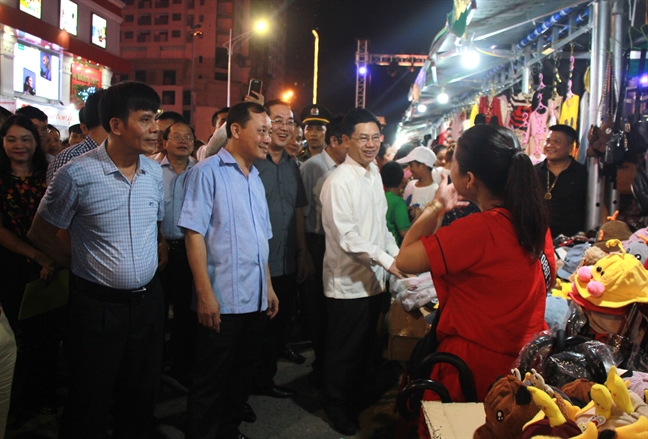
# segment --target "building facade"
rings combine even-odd
[[[121,39],[121,56],[132,64],[131,74],[120,79],[138,80],[153,86],[161,96],[163,111],[177,111],[193,124],[198,138],[206,141],[211,134],[211,116],[217,110],[227,105],[228,67],[228,43],[231,35],[234,42],[231,57],[231,104],[240,102],[246,94],[249,78],[263,79],[265,100],[279,96],[283,87],[285,64],[285,0],[125,0],[122,12]],[[261,35],[250,31],[255,21],[262,18],[268,21],[268,33]]]
[[[85,98],[97,88],[109,87],[116,72],[120,77],[130,72],[130,64],[119,56],[119,27],[122,20],[121,15],[122,1],[114,0],[0,0],[0,24],[2,28],[0,35],[0,105],[12,111],[26,105],[32,105],[41,109],[48,115],[49,121],[60,129],[62,138],[67,137],[67,128],[78,121],[78,109],[84,105]]]

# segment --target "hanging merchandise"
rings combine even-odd
[[[645,73],[646,49],[642,49],[639,66],[639,73],[637,79],[637,87],[635,93],[635,102],[634,113],[631,118],[630,127],[628,135],[628,148],[629,152],[637,154],[644,154],[648,149],[648,122],[642,114],[641,107],[641,101],[644,85],[641,80]]]
[[[561,81],[558,68],[559,66],[559,62],[554,52],[553,62],[554,60],[554,78],[551,98],[548,103],[549,112],[548,127],[558,124],[560,119],[561,107],[563,100],[562,96],[559,95],[557,89],[558,85]]]
[[[474,126],[474,122],[475,118],[479,112],[479,105],[476,103],[471,106],[471,108],[469,120],[469,125],[470,127]]]
[[[576,130],[578,129],[578,119],[580,98],[572,92],[572,80],[575,62],[574,53],[574,46],[572,42],[570,45],[570,58],[569,79],[567,85],[567,91],[565,100],[563,103],[560,115],[560,123],[571,127]],[[579,158],[579,148],[577,145],[574,149],[572,154],[574,158]]]
[[[539,79],[540,83],[536,93],[538,104],[536,109],[530,115],[528,130],[528,138],[527,153],[530,157],[534,165],[543,161],[546,156],[542,153],[548,133],[547,121],[549,114],[548,107],[544,105],[542,97],[545,86],[542,73],[539,73]]]
[[[532,110],[531,100],[528,94],[522,92],[517,95],[511,97],[511,104],[512,108],[509,127],[513,130],[520,143],[522,149],[526,150],[528,143],[528,132],[529,120]]]

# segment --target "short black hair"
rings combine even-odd
[[[439,152],[444,151],[442,150],[447,150],[447,146],[442,144],[437,144],[432,147],[432,152],[433,150],[434,154],[438,156]]]
[[[7,109],[1,106],[0,107],[0,123],[2,123],[9,117],[13,115],[13,113]]]
[[[377,117],[371,112],[363,108],[356,108],[349,111],[344,117],[341,123],[342,127],[342,134],[346,135],[350,137],[354,133],[356,124],[367,123],[375,123],[379,130],[381,129],[381,124]]]
[[[80,124],[74,124],[69,127],[68,130],[69,135],[76,134],[83,134]]]
[[[163,138],[164,140],[168,140],[168,136],[171,130],[171,128],[175,126],[180,124],[185,125],[189,127],[195,139],[195,133],[194,129],[190,125],[185,122],[175,122],[167,127],[164,131],[163,134]]]
[[[268,114],[267,108],[257,103],[251,102],[242,102],[236,104],[229,109],[226,125],[226,130],[227,138],[231,139],[232,136],[231,129],[232,124],[237,123],[244,127],[251,118],[251,113],[259,114],[263,113]]]
[[[99,112],[99,108],[101,99],[106,93],[106,89],[101,88],[97,90],[87,98],[85,105],[82,110],[83,114],[83,122],[89,130],[98,127],[102,125]]]
[[[165,111],[155,116],[155,120],[157,121],[164,120],[172,120],[174,124],[175,123],[181,122],[186,123],[185,119],[182,115],[177,112],[173,111]]]
[[[22,115],[26,117],[31,120],[31,119],[35,119],[39,121],[48,122],[48,116],[41,110],[31,105],[27,105],[16,110],[15,115]]]
[[[342,138],[341,140],[342,134],[342,124],[343,116],[335,116],[327,125],[325,136],[325,141],[326,145],[330,145],[330,141],[331,137],[336,137],[341,144]]]
[[[393,160],[395,161],[405,157],[416,147],[418,146],[413,143],[409,142],[407,142],[402,144],[395,154]]]
[[[152,111],[154,114],[159,109],[160,103],[160,98],[156,91],[151,87],[141,82],[133,81],[125,81],[112,86],[108,89],[100,101],[99,112],[102,126],[109,134],[111,131],[110,120],[116,117],[126,124],[128,120],[130,113],[136,111]]]
[[[396,162],[390,161],[383,165],[380,171],[384,187],[388,189],[395,188],[399,187],[403,181],[404,173],[402,166]]]
[[[217,120],[219,115],[224,114],[229,112],[230,108],[229,106],[226,106],[217,111],[212,115],[211,123],[215,128],[216,122]]]
[[[549,130],[564,133],[567,138],[569,144],[575,143],[577,147],[579,143],[578,139],[578,135],[575,129],[568,125],[561,124],[557,124],[550,127]]]
[[[265,102],[264,106],[267,110],[268,113],[270,113],[270,108],[276,105],[282,105],[287,106],[292,109],[289,103],[283,100],[279,99],[274,99],[267,102]]]

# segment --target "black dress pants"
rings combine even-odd
[[[297,286],[295,279],[295,274],[271,277],[272,285],[280,303],[279,311],[273,319],[268,320],[263,336],[263,341],[261,345],[261,353],[254,386],[256,390],[268,390],[275,386],[274,380],[277,370],[277,362],[281,351],[289,341],[289,334],[296,312]]]
[[[88,283],[80,284],[71,295],[69,307],[70,390],[63,412],[59,435],[59,439],[105,439],[107,435],[109,403],[114,399],[113,424],[113,439],[140,439],[150,437],[157,393],[160,381],[162,354],[164,310],[163,291],[156,276],[141,298],[127,303],[112,302],[96,298],[106,294],[104,289]]]
[[[186,439],[237,439],[239,432],[238,428],[242,420],[243,407],[249,394],[251,380],[258,364],[261,342],[267,318],[265,311],[242,314],[221,314],[220,333],[198,324],[196,343],[196,363],[187,401],[187,420]]]
[[[328,412],[353,417],[358,416],[354,406],[355,398],[359,393],[367,369],[366,367],[374,342],[377,324],[382,302],[382,294],[369,297],[354,299],[338,299],[326,298],[326,302],[329,322],[326,341],[325,396],[325,404]]]
[[[173,309],[170,343],[171,347],[171,366],[170,375],[179,380],[184,384],[189,377],[195,361],[195,337],[198,323],[196,313],[191,310],[191,306],[193,291],[193,279],[187,256],[184,240],[168,241],[169,247],[169,258],[167,266],[160,274],[160,278],[165,293],[170,299]]]

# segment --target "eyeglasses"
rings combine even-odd
[[[286,121],[284,121],[280,119],[276,119],[276,120],[271,121],[271,124],[275,126],[285,126],[289,128],[293,128],[297,125],[296,124],[295,122],[290,120]]]
[[[46,135],[50,133],[51,131],[51,129],[45,126],[45,127],[38,128],[38,130],[39,134],[44,135]]]
[[[191,135],[184,135],[176,134],[168,137],[169,140],[179,141],[183,140],[188,142],[192,142],[194,141],[194,137]]]
[[[380,144],[381,140],[381,136],[380,135],[376,135],[371,137],[365,136],[361,136],[357,138],[351,136],[351,138],[355,140],[362,146],[366,145],[369,141],[371,141],[375,144]]]

